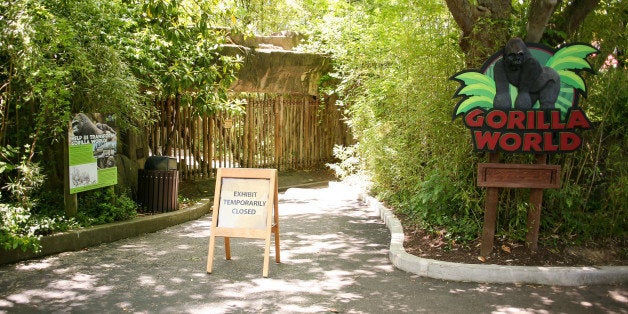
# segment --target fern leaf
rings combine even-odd
[[[487,76],[482,73],[473,71],[469,71],[465,72],[461,72],[452,78],[463,82],[467,85],[471,85],[479,83],[485,85],[495,87],[495,83],[493,79]]]
[[[559,96],[555,104],[556,109],[559,109],[561,112],[561,116],[564,117],[569,109],[570,108],[572,107],[572,102],[568,99],[564,97]]]
[[[577,44],[575,45],[566,46],[560,49],[547,61],[546,65],[551,66],[549,65],[553,60],[568,57],[576,57],[584,59],[591,54],[599,51],[595,48],[588,45]]]
[[[567,69],[575,70],[586,69],[590,70],[591,68],[590,64],[584,59],[579,57],[573,56],[568,56],[566,57],[560,58],[552,60],[549,60],[547,65],[557,71],[562,70],[569,70]]]
[[[475,96],[484,96],[493,99],[495,95],[496,91],[494,86],[492,87],[488,85],[480,83],[475,83],[466,86],[456,93],[456,96],[460,95]]]
[[[456,111],[456,116],[475,108],[482,108],[489,109],[493,108],[493,99],[485,96],[473,96],[466,99],[460,103]]]
[[[575,89],[579,90],[584,93],[586,93],[586,86],[582,78],[577,74],[571,71],[567,70],[561,70],[557,71],[560,76],[561,84],[562,84],[573,87]]]

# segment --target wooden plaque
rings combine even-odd
[[[540,189],[555,188],[560,188],[560,173],[561,167],[558,165],[521,164],[484,163],[478,164],[478,177],[477,182],[478,186],[485,187],[525,188],[536,188]]]

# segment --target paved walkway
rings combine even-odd
[[[355,193],[340,185],[332,184],[329,188],[309,189],[294,188],[280,194],[281,264],[275,264],[272,248],[269,278],[262,278],[263,240],[231,239],[232,260],[225,261],[223,241],[218,239],[212,275],[205,273],[211,220],[208,216],[157,232],[77,251],[0,267],[0,313],[52,312],[97,313],[135,312],[140,313],[351,313],[414,313],[628,313],[628,291],[625,286],[560,287],[530,285],[461,283],[425,278],[393,268],[388,258],[390,233],[378,216],[358,201]]]

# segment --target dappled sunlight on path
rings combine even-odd
[[[272,244],[269,278],[262,278],[263,254],[263,240],[231,238],[232,260],[224,260],[224,240],[218,237],[212,275],[205,272],[211,223],[210,216],[157,232],[87,249],[0,267],[0,312],[115,312],[220,313],[242,312],[319,313],[331,312],[350,313],[413,312],[423,311],[444,313],[467,312],[509,313],[518,312],[538,313],[555,312],[605,312],[626,313],[628,295],[624,287],[610,286],[572,288],[523,285],[502,285],[447,282],[423,278],[394,269],[388,259],[389,232],[379,218],[357,200],[355,192],[342,184],[332,183],[329,188],[311,189],[290,189],[279,196],[281,264],[274,263],[274,248]]]

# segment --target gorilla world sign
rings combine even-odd
[[[579,148],[582,142],[580,137],[574,130],[579,129],[589,129],[591,125],[582,110],[578,109],[569,111],[566,118],[562,120],[560,111],[556,110],[547,111],[543,110],[530,110],[526,111],[516,110],[495,110],[485,111],[481,109],[474,109],[465,115],[464,120],[465,125],[471,129],[474,147],[478,151],[492,151],[499,150],[507,152],[544,153],[571,152]]]
[[[580,71],[593,71],[586,58],[598,50],[589,45],[569,45],[557,50],[538,44],[526,44],[519,38],[510,39],[503,49],[495,54],[485,62],[480,71],[468,70],[457,73],[451,79],[462,83],[453,97],[462,97],[455,107],[452,120],[462,115],[464,124],[471,130],[475,151],[533,153],[537,154],[570,152],[578,149],[582,141],[577,131],[591,128],[591,124],[584,112],[577,106],[580,93],[586,98],[586,86],[580,75]]]

